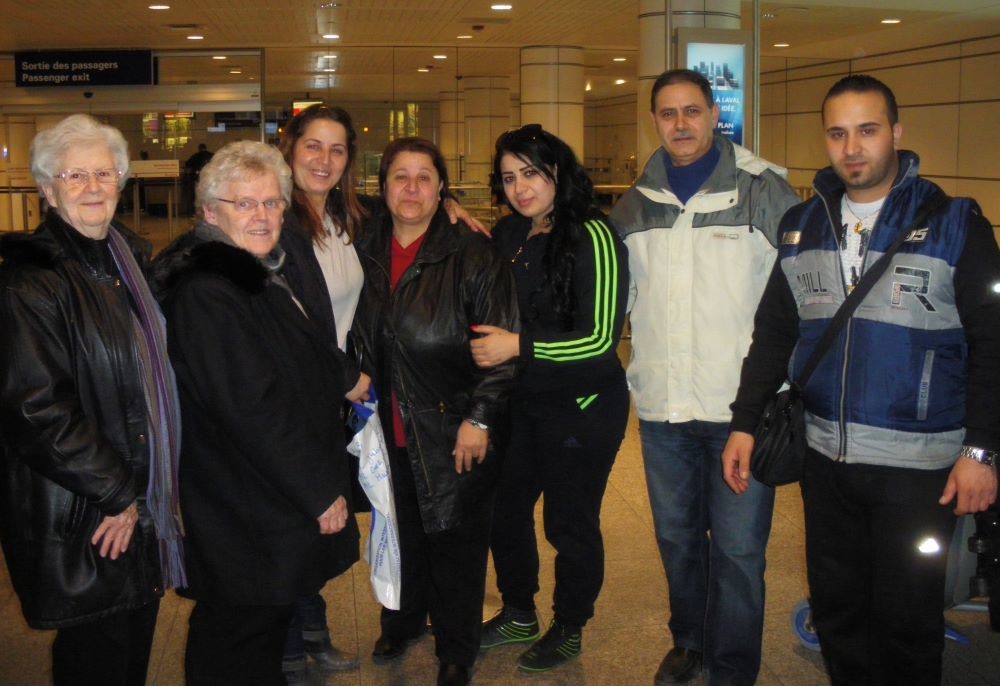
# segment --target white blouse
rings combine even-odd
[[[358,304],[363,283],[363,272],[354,244],[347,244],[348,238],[347,233],[337,236],[335,223],[328,215],[324,215],[324,226],[327,236],[322,245],[312,242],[315,254],[322,270],[329,294],[335,319],[339,349],[345,350],[347,339]]]

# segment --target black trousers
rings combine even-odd
[[[805,513],[807,562],[812,618],[818,634],[826,666],[833,684],[940,684],[942,671],[944,589],[947,554],[956,520],[951,507],[937,504],[950,470],[920,470],[835,462],[809,449],[802,486]]]
[[[284,645],[295,606],[236,606],[210,601],[198,600],[190,617],[185,663],[186,682],[190,685],[284,685],[285,679],[281,668]]]
[[[472,666],[478,653],[485,586],[489,531],[493,508],[493,494],[466,508],[463,523],[454,529],[430,534],[424,532],[415,485],[406,450],[399,447],[392,452],[391,470],[401,552],[401,603],[398,612],[383,608],[381,614],[382,635],[399,638],[415,637],[424,632],[426,620],[429,614],[436,641],[436,654],[441,662]]]
[[[84,624],[58,630],[52,646],[52,661],[53,683],[57,685],[142,685],[146,683],[149,658],[159,605],[159,599],[137,609],[118,613]]]
[[[511,404],[511,438],[503,465],[491,543],[498,584],[505,606],[526,610],[535,609],[534,597],[538,590],[539,563],[533,510],[540,495],[544,493],[543,516],[545,536],[556,550],[553,608],[557,622],[581,628],[593,616],[595,603],[604,580],[604,548],[600,525],[600,512],[609,474],[623,439],[629,411],[628,391],[623,379],[621,386],[602,394],[582,411],[573,398],[561,403],[516,399]]]

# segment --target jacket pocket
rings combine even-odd
[[[87,501],[85,498],[75,494],[71,494],[66,514],[66,518],[62,528],[62,533],[65,538],[71,538],[78,533],[86,515],[87,507]]]
[[[931,384],[935,355],[935,349],[929,349],[924,352],[924,358],[920,376],[917,396],[916,417],[918,421],[926,421],[928,416],[928,410],[930,399]]]

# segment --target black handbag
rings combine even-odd
[[[802,476],[807,444],[802,391],[816,367],[859,304],[883,274],[892,258],[910,233],[925,223],[930,214],[947,202],[947,196],[939,191],[925,203],[912,224],[899,234],[892,246],[867,270],[835,314],[830,324],[805,365],[798,380],[790,382],[789,388],[779,392],[768,402],[754,432],[754,446],[751,456],[751,472],[757,481],[770,486],[778,486],[798,481]]]

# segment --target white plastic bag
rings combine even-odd
[[[359,458],[358,479],[371,503],[371,525],[365,559],[370,564],[370,576],[375,596],[384,607],[394,610],[400,609],[401,564],[398,532],[387,447],[379,420],[377,399],[372,385],[370,400],[364,403],[352,403],[352,415],[349,424],[355,433],[347,447],[349,452]]]

